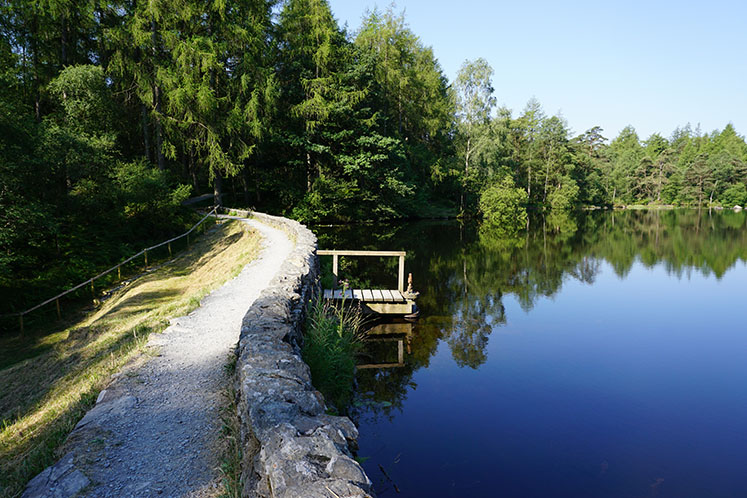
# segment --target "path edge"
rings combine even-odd
[[[253,219],[284,231],[296,245],[268,286],[264,289],[244,316],[238,345],[235,383],[242,453],[242,495],[246,497],[327,498],[331,496],[360,497],[374,497],[371,481],[354,458],[351,450],[357,448],[358,430],[348,417],[327,415],[322,395],[312,386],[309,368],[303,361],[300,353],[303,342],[303,327],[308,303],[320,290],[316,236],[303,225],[293,220],[252,211],[225,208],[226,214]]]

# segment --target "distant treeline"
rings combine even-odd
[[[731,125],[708,135],[684,126],[668,138],[656,134],[642,141],[630,127],[609,143],[598,126],[574,138],[562,116],[546,116],[535,99],[515,118],[509,109],[497,108],[491,81],[494,72],[483,59],[465,62],[455,82],[448,82],[431,48],[425,46],[393,9],[369,12],[355,34],[341,29],[325,0],[118,1],[0,0],[0,287],[10,290],[19,279],[44,288],[57,288],[125,255],[137,242],[173,233],[188,223],[180,202],[189,196],[214,191],[217,198],[231,194],[230,203],[292,216],[308,222],[346,221],[502,211],[505,204],[533,205],[563,210],[582,205],[606,206],[636,202],[688,205],[747,203],[747,146]]]

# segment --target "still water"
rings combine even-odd
[[[551,497],[747,497],[747,226],[745,213],[696,211],[659,212],[605,212],[531,219],[530,230],[513,235],[451,221],[388,225],[316,228],[321,248],[408,250],[407,271],[413,273],[422,318],[411,327],[402,324],[398,335],[374,335],[359,363],[389,367],[359,369],[357,391],[349,413],[360,429],[359,455],[379,497]],[[396,287],[396,261],[350,260],[341,263],[343,275],[364,286]]]

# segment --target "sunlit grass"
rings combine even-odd
[[[0,497],[17,496],[30,478],[55,461],[57,450],[77,422],[92,405],[112,374],[137,355],[143,352],[149,333],[163,331],[171,318],[183,315],[196,308],[203,297],[239,272],[259,251],[259,237],[240,222],[229,222],[208,233],[173,262],[136,280],[118,291],[98,308],[76,324],[38,339],[0,338],[0,346],[11,358],[13,349],[24,352],[24,359],[0,371]],[[36,351],[35,356],[28,358],[28,350]]]

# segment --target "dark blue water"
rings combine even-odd
[[[363,230],[355,228],[320,230],[322,247],[333,243],[339,248],[408,249],[408,270],[414,273],[423,316],[410,332],[410,348],[402,367],[359,371],[358,393],[351,414],[361,430],[359,454],[379,496],[640,497],[747,497],[747,231],[743,214],[671,213],[608,213],[573,217],[561,223],[535,219],[529,232],[509,235],[453,223],[422,223]],[[368,362],[396,360],[396,346],[372,342]],[[372,280],[387,273],[388,267],[370,271]],[[360,266],[348,270],[366,274]]]

